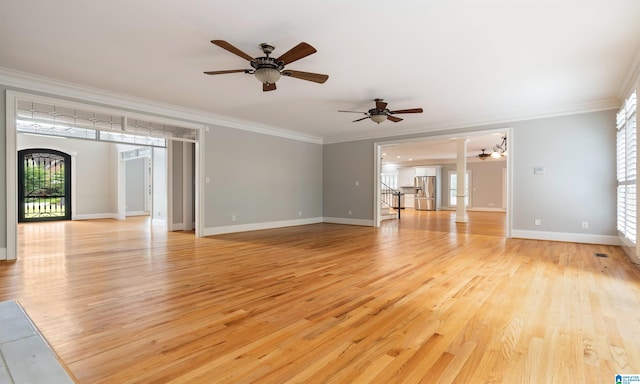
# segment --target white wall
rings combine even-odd
[[[84,219],[108,217],[113,217],[117,212],[112,200],[117,193],[116,185],[112,180],[115,167],[113,160],[114,145],[109,143],[67,138],[55,138],[22,134],[17,134],[17,150],[32,148],[44,148],[53,149],[70,154],[75,155],[76,159],[73,163],[75,167],[76,189],[72,198],[75,202],[76,210],[72,214],[75,219]]]

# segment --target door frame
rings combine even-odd
[[[24,158],[20,156],[21,152],[26,154],[31,153],[46,153],[56,155],[62,157],[64,160],[64,185],[65,197],[65,217],[53,217],[30,220],[25,220],[24,215],[24,200],[18,205],[18,222],[22,217],[22,222],[35,222],[44,221],[67,220],[71,220],[73,216],[73,206],[74,196],[72,192],[72,174],[73,168],[72,155],[64,151],[48,148],[25,148],[17,151],[18,158],[19,162],[24,162]],[[17,163],[18,169],[18,181],[17,185],[18,189],[18,196],[20,199],[24,198],[23,193],[25,175],[24,174],[24,167],[20,164]],[[20,176],[22,173],[22,179]]]
[[[414,137],[415,138],[383,141],[376,141],[373,146],[374,166],[374,210],[373,223],[374,227],[380,227],[382,219],[380,206],[381,190],[380,185],[382,166],[382,147],[389,145],[394,145],[406,143],[426,141],[436,141],[459,138],[470,137],[495,133],[505,133],[509,141],[509,154],[506,158],[506,210],[505,233],[505,238],[511,238],[513,218],[512,217],[513,208],[512,189],[512,174],[514,150],[514,141],[513,128],[509,126],[508,127],[485,130],[472,130],[455,134],[438,135]]]
[[[48,104],[53,104],[74,109],[88,110],[94,112],[120,116],[166,124],[197,130],[196,139],[187,141],[195,143],[196,158],[195,187],[195,236],[200,237],[204,236],[204,221],[202,196],[204,191],[204,185],[201,181],[204,177],[204,162],[205,158],[204,141],[205,125],[151,115],[143,113],[127,112],[121,109],[104,107],[96,105],[65,100],[55,97],[42,96],[18,91],[6,90],[6,145],[5,149],[6,159],[6,248],[0,248],[0,260],[16,260],[18,250],[17,227],[18,223],[17,200],[17,131],[16,127],[17,111],[17,100],[23,100]],[[167,201],[166,210],[168,217],[173,206]],[[167,174],[167,179],[164,187],[169,191],[170,181]],[[172,140],[183,141],[188,140],[166,138],[168,147]],[[72,206],[72,221],[76,211]],[[71,195],[76,195],[73,185]],[[72,173],[72,180],[76,179]]]

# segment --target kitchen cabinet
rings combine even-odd
[[[415,176],[437,176],[437,171],[439,167],[419,167],[415,168]]]
[[[413,187],[414,185],[415,169],[415,168],[410,167],[412,168],[401,168],[399,169],[398,180],[398,186],[401,187]]]
[[[411,193],[412,194],[406,193],[404,196],[404,204],[405,208],[414,208],[414,202],[415,194]]]

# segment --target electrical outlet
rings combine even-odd
[[[349,217],[350,216],[352,215],[352,211],[350,209],[348,212]]]
[[[232,221],[236,221],[236,215],[232,215],[231,218]]]
[[[540,226],[542,225],[541,220],[540,218],[536,218],[534,221],[534,223],[536,226]]]
[[[589,222],[587,221],[583,221],[582,224],[582,229],[588,229],[589,227]]]
[[[302,215],[302,211],[298,211],[298,216],[301,217]]]

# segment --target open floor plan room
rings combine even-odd
[[[19,224],[19,260],[0,265],[0,300],[17,300],[79,383],[442,383],[548,383],[553,382],[610,383],[618,372],[640,372],[640,340],[637,336],[640,323],[640,270],[628,260],[620,247],[504,238],[504,212],[469,212],[469,224],[455,224],[452,212],[408,212],[399,220],[384,221],[380,228],[325,223],[199,238],[188,232],[166,232],[149,225],[147,216],[124,221],[100,220]]]

